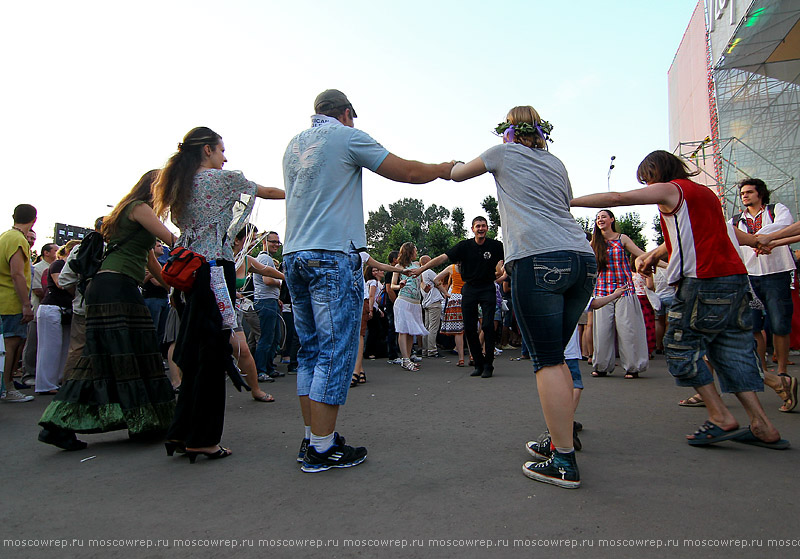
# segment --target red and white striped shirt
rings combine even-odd
[[[724,218],[719,200],[709,188],[685,179],[678,179],[671,181],[678,189],[681,195],[680,201],[671,213],[661,212],[661,225],[669,255],[669,263],[667,269],[667,279],[670,284],[674,284],[684,277],[704,279],[742,274],[748,274],[738,251],[738,245],[733,228]]]

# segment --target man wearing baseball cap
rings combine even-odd
[[[304,472],[316,472],[359,465],[366,459],[366,448],[348,446],[335,430],[339,406],[345,403],[358,348],[358,337],[363,297],[362,252],[366,246],[362,194],[362,167],[394,181],[416,184],[428,183],[438,178],[449,179],[454,162],[428,164],[403,159],[392,154],[367,134],[354,128],[355,110],[346,95],[339,90],[329,89],[317,95],[311,127],[292,138],[286,150],[283,161],[286,192],[286,234],[283,253],[288,285],[292,297],[295,325],[301,344],[298,360],[297,391],[306,430],[298,457]]]

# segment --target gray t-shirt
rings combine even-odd
[[[480,156],[487,170],[494,175],[498,191],[499,210],[502,224],[505,261],[509,262],[533,255],[557,251],[570,251],[593,254],[584,232],[570,212],[570,202],[573,196],[567,172],[562,162],[544,149],[532,149],[520,144],[508,143],[491,147]]]
[[[253,283],[254,287],[254,300],[269,299],[278,299],[280,292],[280,286],[268,286],[263,281],[267,277],[254,273]],[[262,252],[257,256],[256,260],[262,264],[269,267],[275,268],[274,261],[272,257],[266,252]]]

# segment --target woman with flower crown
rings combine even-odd
[[[503,137],[503,144],[492,147],[468,163],[457,162],[451,173],[451,179],[458,182],[490,172],[496,181],[503,234],[506,268],[512,279],[512,299],[515,313],[532,357],[539,396],[549,434],[527,444],[526,449],[537,461],[524,463],[523,473],[533,479],[567,488],[579,488],[580,480],[573,444],[573,380],[564,358],[564,350],[591,296],[597,269],[594,255],[582,229],[570,214],[571,187],[564,164],[546,149],[552,127],[530,106],[519,106],[510,110],[505,121],[494,130]]]

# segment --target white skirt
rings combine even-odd
[[[398,297],[394,304],[394,317],[395,331],[398,333],[427,336],[428,332],[424,325],[422,318],[422,309],[421,304],[417,304],[411,303],[404,299]]]

